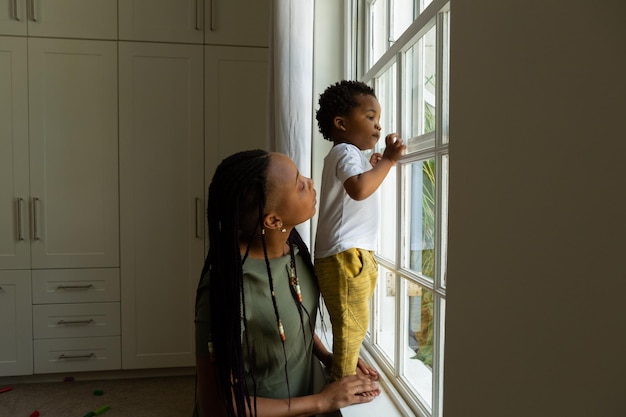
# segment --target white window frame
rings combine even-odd
[[[346,66],[351,77],[365,82],[373,86],[377,92],[377,79],[396,63],[396,88],[395,99],[397,109],[395,123],[402,137],[408,137],[408,123],[405,119],[405,97],[404,60],[405,53],[436,24],[436,104],[435,131],[413,139],[425,145],[404,155],[397,165],[397,202],[396,253],[395,260],[390,260],[377,255],[379,264],[395,274],[396,305],[395,312],[397,319],[395,325],[395,356],[392,367],[385,359],[383,353],[377,346],[373,329],[377,324],[378,309],[376,294],[372,299],[372,314],[369,331],[363,346],[376,362],[379,369],[385,373],[402,399],[416,415],[427,417],[443,417],[443,355],[446,289],[443,277],[447,250],[447,176],[442,175],[445,157],[447,170],[449,162],[448,156],[448,79],[447,74],[449,50],[449,37],[444,28],[444,13],[450,10],[450,0],[432,0],[397,40],[389,40],[388,50],[375,62],[368,67],[370,49],[365,45],[371,25],[368,10],[372,0],[350,0],[346,15],[346,39],[351,49],[350,59]],[[403,215],[402,171],[413,162],[435,158],[436,173],[435,202],[435,275],[432,280],[425,279],[416,272],[403,267],[403,244],[402,229]],[[431,407],[427,405],[401,375],[404,364],[404,345],[407,339],[401,334],[407,330],[407,319],[399,316],[406,308],[406,283],[413,282],[434,293],[433,343],[432,390]],[[387,0],[386,23],[386,39],[390,39],[389,18],[393,0]],[[424,0],[416,0],[417,7],[421,8]]]

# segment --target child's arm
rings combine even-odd
[[[353,176],[344,182],[344,187],[349,196],[353,199],[358,201],[363,200],[372,195],[381,184],[387,175],[391,168],[401,156],[406,147],[403,143],[402,139],[395,133],[385,136],[386,147],[381,159],[376,163],[372,169],[361,174]]]

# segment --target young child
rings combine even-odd
[[[310,255],[295,226],[311,218],[316,210],[316,194],[312,180],[301,175],[292,160],[284,154],[254,150],[240,152],[223,160],[216,170],[209,188],[207,217],[209,229],[209,249],[198,288],[196,302],[196,330],[197,394],[195,415],[203,417],[262,416],[285,417],[328,413],[351,404],[370,402],[380,393],[375,376],[369,375],[368,366],[360,362],[361,374],[344,378],[321,389],[325,381],[316,388],[314,381],[316,367],[322,376],[321,360],[327,364],[331,356],[314,332],[319,292]]]
[[[373,293],[378,273],[378,266],[373,254],[377,244],[379,213],[379,202],[376,191],[405,149],[401,138],[395,133],[385,136],[386,147],[383,154],[374,153],[368,162],[362,151],[373,149],[380,137],[381,127],[379,123],[381,107],[372,88],[361,82],[344,80],[328,87],[319,97],[319,108],[316,114],[319,130],[325,138],[334,144],[324,161],[320,199],[319,217],[315,245],[315,267],[321,292],[324,298],[331,320],[333,335],[333,357],[331,371],[331,380],[338,380],[347,375],[355,375],[360,348],[368,327],[369,319],[369,302]]]

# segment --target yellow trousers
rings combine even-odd
[[[354,248],[332,256],[315,260],[315,267],[321,292],[330,316],[333,335],[333,362],[331,372],[331,380],[337,380],[345,376],[355,374],[362,342],[366,334],[369,322],[369,303],[373,293],[378,275],[378,266],[372,252],[365,250]]]

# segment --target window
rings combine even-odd
[[[380,270],[377,290],[373,298],[371,323],[365,346],[377,361],[379,369],[387,374],[397,390],[417,415],[439,417],[443,416],[443,358],[446,288],[447,208],[448,194],[448,80],[449,22],[450,8],[448,0],[353,0],[351,19],[356,77],[374,87],[382,108],[381,124],[385,135],[397,131],[407,144],[407,152],[388,176],[382,186],[381,224],[377,257]],[[384,143],[379,143],[379,152],[383,151]]]

